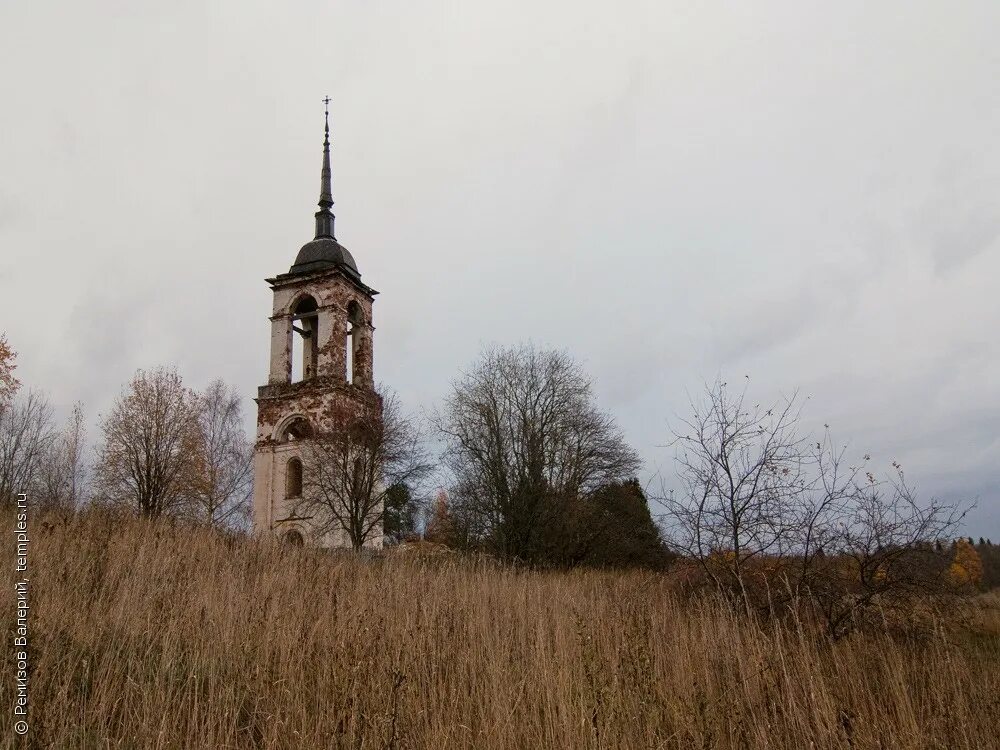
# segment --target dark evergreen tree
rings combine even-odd
[[[645,493],[637,480],[633,479],[623,482],[609,484],[599,489],[589,501],[589,513],[590,525],[595,530],[583,562],[594,565],[620,567],[662,567],[669,559],[659,530],[651,514]]]
[[[391,486],[386,492],[384,513],[383,517],[384,533],[388,542],[398,543],[416,534],[419,511],[419,506],[410,488],[404,483],[399,483]]]

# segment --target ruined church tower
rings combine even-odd
[[[258,388],[258,409],[254,464],[253,523],[256,534],[272,535],[290,543],[324,546],[350,546],[344,531],[317,531],[318,520],[301,510],[304,462],[308,463],[308,443],[323,427],[324,414],[334,411],[360,414],[365,410],[382,409],[374,389],[372,308],[376,291],[364,284],[353,256],[335,238],[330,159],[329,124],[326,112],[319,209],[315,214],[315,237],[301,248],[288,272],[266,280],[273,291],[270,343],[270,370],[267,384]],[[376,535],[374,546],[381,546],[381,535]]]

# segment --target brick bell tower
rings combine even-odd
[[[323,429],[323,415],[335,410],[360,413],[382,407],[374,388],[372,308],[376,291],[363,283],[354,258],[335,238],[331,179],[329,129],[327,107],[319,205],[315,218],[315,238],[302,247],[289,271],[266,280],[273,291],[270,344],[270,370],[267,384],[259,387],[256,401],[258,408],[254,464],[253,521],[255,534],[274,536],[293,544],[330,547],[350,545],[343,531],[317,532],[316,520],[307,513],[296,514],[303,490],[303,454],[313,436]],[[377,535],[373,546],[381,546],[381,535]]]

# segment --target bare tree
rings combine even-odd
[[[892,474],[882,480],[870,472],[852,466],[848,471],[848,478],[836,492],[822,495],[826,501],[810,519],[813,534],[823,542],[813,548],[812,556],[804,556],[795,576],[796,601],[806,598],[822,619],[830,635],[836,640],[876,613],[880,621],[888,610],[907,615],[915,597],[950,598],[962,592],[947,575],[949,559],[935,550],[939,542],[955,534],[969,508],[935,499],[921,503],[906,481],[902,468],[894,461]],[[833,472],[833,461],[826,464],[827,473]]]
[[[68,470],[69,479],[68,490],[68,499],[70,507],[77,508],[83,500],[86,491],[87,481],[87,467],[83,457],[86,446],[86,429],[82,402],[78,402],[74,404],[69,422],[64,432],[63,439],[64,453]]]
[[[199,424],[198,479],[194,485],[194,496],[201,518],[211,525],[226,525],[245,526],[249,518],[249,504],[252,487],[252,469],[253,447],[244,430],[240,395],[234,389],[227,386],[220,378],[211,383],[200,397]]]
[[[322,415],[317,432],[305,446],[302,497],[296,504],[296,513],[312,515],[314,527],[319,533],[344,532],[356,550],[382,535],[386,500],[393,485],[405,484],[411,489],[417,486],[432,468],[415,422],[405,416],[395,394],[383,392],[380,396],[381,410],[376,404],[360,413],[346,406],[333,406]]]
[[[0,334],[0,413],[7,407],[20,387],[20,383],[13,373],[16,368],[16,353],[9,345],[5,334]]]
[[[894,475],[881,481],[867,468],[868,454],[852,466],[845,458],[846,446],[836,447],[828,432],[817,442],[799,433],[800,410],[794,395],[769,407],[749,404],[745,389],[733,394],[725,382],[718,380],[707,387],[704,401],[692,405],[693,414],[674,435],[682,492],[663,496],[674,547],[698,563],[715,588],[734,596],[746,609],[809,606],[822,617],[831,636],[840,637],[872,608],[900,606],[912,592],[947,592],[940,556],[935,556],[934,542],[955,533],[965,512],[960,506],[933,500],[920,504],[904,480],[900,466],[893,463]]]
[[[768,407],[748,403],[745,389],[733,395],[721,379],[706,388],[704,401],[692,405],[693,417],[681,421],[682,427],[674,433],[682,490],[680,495],[668,495],[665,499],[675,535],[675,544],[698,562],[717,587],[736,590],[746,600],[744,568],[755,559],[767,555],[779,555],[790,549],[798,531],[799,503],[807,495],[813,480],[807,473],[811,459],[805,439],[796,433],[799,412],[795,396]]]
[[[45,505],[70,510],[76,509],[82,502],[87,480],[87,468],[84,462],[84,454],[86,439],[86,430],[82,404],[76,403],[65,428],[49,442],[39,473],[40,490]]]
[[[37,391],[29,391],[26,396],[16,398],[5,408],[0,411],[0,502],[5,507],[12,505],[17,494],[23,492],[32,493],[40,487],[39,481],[46,456],[54,437],[52,410],[46,397]]]
[[[127,506],[139,515],[155,517],[165,513],[187,510],[195,490],[200,452],[199,407],[197,396],[183,385],[180,375],[173,369],[159,368],[151,371],[140,370],[119,396],[108,415],[100,420],[102,436],[95,472],[95,482],[102,501]]]
[[[566,503],[591,493],[603,485],[628,479],[640,466],[638,455],[625,441],[613,418],[596,408],[590,380],[566,353],[538,349],[530,345],[486,350],[474,368],[455,383],[442,412],[435,415],[434,422],[447,443],[445,459],[453,475],[453,517],[464,518],[491,552],[509,558],[544,559],[544,539],[547,529],[566,511]]]

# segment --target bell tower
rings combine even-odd
[[[372,310],[376,291],[364,284],[352,254],[335,239],[331,179],[329,128],[327,107],[320,192],[314,238],[300,249],[289,271],[266,280],[273,292],[270,343],[270,365],[268,383],[258,388],[258,407],[254,465],[253,520],[255,533],[276,536],[290,543],[324,546],[350,546],[345,533],[337,530],[317,531],[318,520],[301,511],[304,464],[309,441],[324,430],[324,413],[359,414],[382,407],[374,388]],[[377,535],[375,546],[381,545],[381,535]]]

